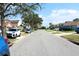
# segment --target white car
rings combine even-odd
[[[30,26],[26,26],[24,30],[26,33],[31,33],[31,27]]]
[[[10,37],[16,37],[21,35],[21,33],[19,29],[17,28],[12,28],[7,31],[7,36]]]

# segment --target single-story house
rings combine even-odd
[[[66,21],[64,24],[64,26],[79,26],[79,21]]]
[[[79,21],[67,21],[62,25],[65,26],[70,26],[74,29],[77,27],[79,27]]]
[[[20,26],[22,23],[22,21],[18,20],[5,20],[4,25],[6,28],[11,28]],[[1,27],[1,22],[0,25]]]

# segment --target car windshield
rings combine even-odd
[[[17,31],[17,29],[9,29],[9,31]]]

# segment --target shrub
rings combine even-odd
[[[47,27],[43,26],[39,29],[47,29],[45,28]]]
[[[63,31],[69,31],[74,30],[73,27],[69,26],[63,26],[58,28],[60,29],[58,30]]]

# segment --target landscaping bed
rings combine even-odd
[[[8,44],[10,48],[14,43],[12,42],[13,40],[12,39],[8,39]]]
[[[14,43],[16,40],[16,38],[8,38],[8,44],[10,48]]]

